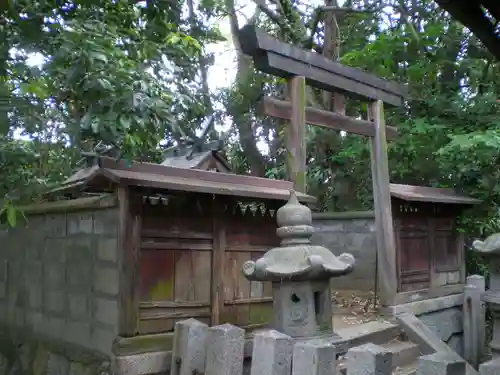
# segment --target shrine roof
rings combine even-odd
[[[469,205],[482,203],[480,200],[463,195],[457,194],[453,189],[445,188],[437,188],[420,186],[397,184],[390,184],[390,190],[391,196],[397,198],[408,201],[428,202],[450,204],[456,204]]]
[[[167,156],[161,164],[167,166],[189,169],[202,169],[206,170],[207,164],[207,160],[212,159],[216,162],[223,168],[223,172],[229,173],[231,170],[231,168],[225,159],[220,155],[218,151],[214,150],[209,150],[202,152],[195,153],[190,157],[185,155],[171,156]]]
[[[148,188],[158,190],[199,193],[221,195],[269,200],[282,200],[286,201],[289,197],[289,191],[293,188],[293,184],[288,181],[270,179],[258,177],[175,167],[158,164],[134,162],[127,166],[125,161],[100,156],[98,164],[81,169],[71,176],[59,187],[50,192],[63,194],[71,189],[90,190],[112,185],[119,185]],[[300,193],[296,193],[299,200],[305,203],[312,203],[316,201],[314,197]]]

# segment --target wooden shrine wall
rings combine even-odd
[[[178,320],[192,317],[208,323],[210,315],[210,289],[212,234],[212,220],[209,212],[193,205],[185,206],[182,201],[178,204],[159,201],[154,205],[149,199],[143,204],[141,233],[142,241],[140,260],[140,309],[137,333],[150,333],[171,331]]]
[[[398,288],[400,292],[405,292],[459,284],[464,282],[463,267],[463,236],[456,230],[455,217],[452,213],[441,212],[437,209],[415,204],[402,206],[393,205],[398,210],[395,220],[395,231],[398,260],[398,278],[399,284]]]
[[[192,199],[165,204],[161,200],[154,205],[148,200],[143,204],[141,237],[142,241],[140,260],[140,306],[137,333],[144,334],[172,331],[176,321],[188,318],[195,318],[211,325],[211,314],[212,262],[214,235],[214,218],[211,202]],[[260,283],[251,283],[245,279],[241,271],[242,264],[247,260],[256,259],[277,243],[275,218],[268,212],[247,210],[243,212],[240,207],[226,208],[225,212],[219,213],[218,221],[222,214],[226,234],[223,271],[224,305],[220,310],[220,324],[227,322],[244,326],[266,322],[270,318],[271,304],[271,287]]]
[[[268,322],[271,316],[272,300],[271,282],[250,282],[244,277],[241,270],[243,263],[249,260],[256,260],[264,255],[267,250],[278,245],[279,241],[275,233],[276,229],[276,220],[272,211],[257,210],[253,212],[248,208],[243,212],[237,209],[230,213],[230,219],[227,223],[226,232],[226,247],[224,255],[225,262],[224,273],[224,306],[221,316],[221,323],[229,322],[241,326],[253,327]]]

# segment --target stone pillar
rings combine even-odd
[[[350,375],[392,375],[392,353],[383,347],[370,343],[349,349],[347,353],[347,373]]]
[[[306,342],[297,342],[293,348],[292,375],[329,375],[336,374],[336,356],[337,354],[336,347],[320,340],[313,340]]]
[[[293,345],[293,338],[274,330],[267,330],[265,331],[257,332],[254,337],[253,349],[251,367],[251,375],[290,375],[292,363]]]
[[[493,337],[489,345],[491,349],[492,358],[500,358],[500,233],[489,236],[485,241],[474,241],[473,246],[475,250],[489,257],[489,261],[490,281],[489,286],[489,290],[485,292],[482,299],[489,305],[493,318]]]
[[[464,338],[464,357],[473,367],[477,369],[482,358],[483,354],[483,350],[485,343],[485,307],[481,299],[485,291],[485,281],[484,277],[477,275],[472,275],[467,278],[467,284],[464,291],[463,320]]]
[[[500,358],[498,358],[484,363],[479,366],[479,374],[482,375],[496,375],[500,374]]]
[[[417,375],[466,375],[466,365],[464,360],[459,359],[455,356],[448,353],[438,353],[440,352],[429,355],[420,357],[418,361]]]
[[[206,365],[204,375],[241,375],[243,371],[245,333],[244,329],[228,324],[225,324],[209,328],[206,343]]]
[[[273,282],[273,328],[281,332],[296,338],[317,336],[323,333],[331,333],[332,329],[332,321],[331,294],[330,283],[327,281]]]
[[[208,325],[194,319],[188,319],[176,323],[174,333],[174,342],[172,354],[171,375],[187,375],[202,374],[205,370],[206,341]]]

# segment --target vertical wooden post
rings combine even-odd
[[[392,216],[389,177],[387,145],[383,102],[379,100],[375,102],[370,103],[368,112],[369,118],[373,121],[375,130],[375,135],[371,140],[371,159],[374,203],[378,265],[378,279],[380,287],[380,298],[382,306],[389,306],[392,304],[397,291],[396,249]]]
[[[288,93],[292,107],[292,112],[291,123],[286,129],[287,170],[289,179],[294,183],[295,190],[306,193],[306,150],[305,125],[306,117],[306,89],[305,78],[302,76],[295,76],[289,79],[288,86]]]
[[[142,216],[141,203],[141,199],[137,196],[132,195],[129,187],[119,187],[117,192],[119,205],[119,216],[118,253],[120,269],[119,278],[119,334],[126,337],[134,335],[137,327],[137,323],[139,312],[139,273]]]
[[[436,249],[436,232],[435,230],[436,226],[436,222],[435,218],[431,217],[427,218],[428,238],[428,247],[426,250],[426,254],[425,256],[429,263],[429,289],[439,288],[440,285],[438,284],[439,278],[438,271],[436,265],[436,263],[430,253],[432,249]]]
[[[345,115],[345,97],[343,94],[335,93],[333,95],[333,108],[334,112],[339,113],[337,114]]]
[[[213,221],[213,242],[211,264],[211,325],[214,326],[220,324],[220,316],[224,307],[224,287],[223,283],[224,277],[224,259],[226,247],[226,227],[225,214],[221,205],[224,204],[216,197],[213,201],[212,209]]]

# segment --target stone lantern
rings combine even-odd
[[[301,340],[324,337],[335,339],[340,337],[332,332],[332,316],[330,278],[349,274],[353,270],[354,258],[351,254],[343,254],[338,257],[325,247],[312,245],[310,239],[314,231],[311,212],[309,208],[299,203],[294,191],[291,191],[289,201],[277,211],[277,234],[281,239],[281,245],[268,251],[258,261],[248,261],[243,264],[242,271],[246,278],[251,281],[271,281],[273,293],[273,317],[272,328],[293,338]]]
[[[473,249],[488,256],[489,260],[489,289],[483,296],[482,300],[489,306],[493,316],[493,338],[489,345],[494,359],[500,360],[500,233],[498,233],[490,236],[484,241],[477,240],[473,242]]]

